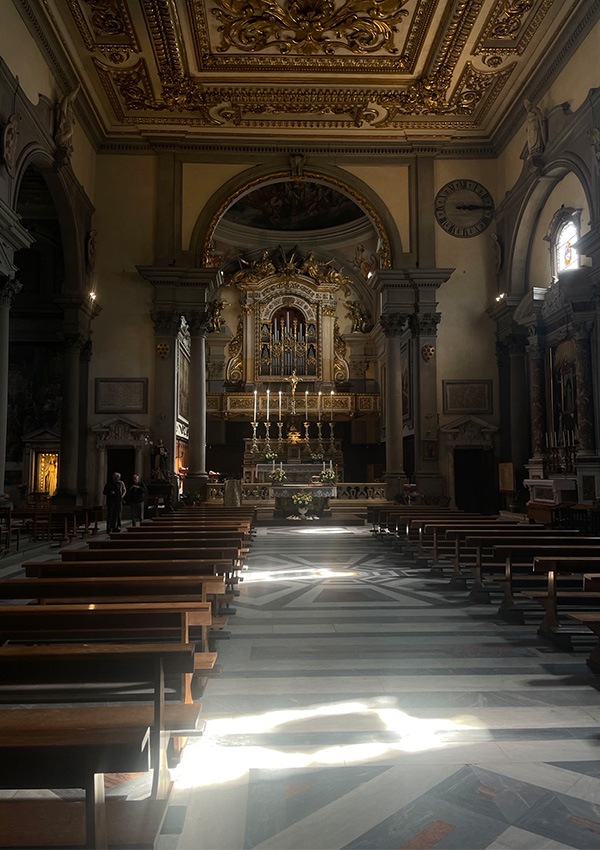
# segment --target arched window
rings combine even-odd
[[[580,236],[580,210],[572,208],[567,208],[563,205],[554,215],[547,234],[545,238],[550,244],[552,273],[555,280],[560,274],[571,269],[579,267],[579,254],[575,246]]]
[[[556,268],[557,274],[570,268],[578,267],[579,263],[579,256],[577,250],[573,247],[579,238],[579,228],[573,219],[569,219],[559,230],[556,237],[554,245]]]

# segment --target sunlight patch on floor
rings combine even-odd
[[[186,747],[180,765],[171,773],[177,788],[185,788],[220,784],[244,775],[250,769],[284,769],[317,766],[349,765],[365,763],[392,753],[414,753],[454,746],[443,737],[450,732],[485,728],[477,719],[469,717],[423,719],[414,717],[394,707],[389,697],[382,697],[358,702],[329,703],[301,709],[290,709],[264,712],[260,714],[225,717],[208,721],[204,736]],[[380,731],[396,733],[398,740],[389,742],[379,741],[306,748],[302,751],[283,750],[277,747],[228,744],[228,736],[267,734],[288,725],[324,716],[349,716],[353,714],[370,716],[376,721]]]

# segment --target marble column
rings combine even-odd
[[[80,360],[81,350],[86,341],[80,334],[74,333],[63,334],[63,352],[62,401],[61,432],[58,486],[56,501],[63,503],[75,503],[77,496],[77,487],[79,448],[79,394]]]
[[[418,492],[424,495],[441,495],[443,491],[443,479],[439,472],[438,451],[438,418],[436,353],[437,327],[441,319],[440,312],[429,312],[415,313],[410,319],[414,338],[414,385],[415,458],[416,480]]]
[[[8,406],[9,339],[9,314],[13,299],[23,287],[17,280],[11,278],[0,278],[0,504],[4,499],[5,485],[6,454]]]
[[[186,313],[191,341],[189,381],[189,466],[184,485],[186,493],[201,491],[205,491],[208,478],[206,468],[206,336],[210,323],[208,313],[199,311],[190,311]]]
[[[582,455],[595,456],[595,435],[592,376],[591,335],[593,328],[593,322],[583,322],[575,325],[573,337],[576,371],[576,404],[579,441],[578,457]]]
[[[152,423],[153,437],[154,441],[162,440],[167,450],[169,461],[175,457],[175,445],[176,390],[177,386],[176,363],[177,339],[181,322],[181,312],[176,309],[152,310],[151,317],[154,325],[155,339],[155,356],[154,417]]]
[[[530,397],[533,452],[534,457],[538,458],[544,456],[545,444],[545,438],[547,431],[545,407],[544,358],[544,351],[536,335],[531,335],[528,343],[527,352],[529,356],[530,376]]]
[[[386,337],[386,349],[385,362],[386,368],[385,391],[386,466],[386,498],[392,499],[402,491],[402,486],[406,481],[403,463],[403,417],[402,394],[401,338],[407,327],[409,314],[401,313],[387,313],[380,316],[380,323]]]
[[[526,341],[524,337],[514,335],[507,340],[510,366],[510,423],[511,445],[511,459],[515,465],[515,472],[517,490],[526,476],[526,466],[529,456],[530,442],[529,412],[526,373],[525,347]]]

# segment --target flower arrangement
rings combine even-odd
[[[311,462],[315,463],[317,462],[321,462],[324,460],[324,456],[323,452],[311,452],[310,457]]]
[[[319,475],[319,481],[322,483],[331,485],[337,483],[337,475],[333,469],[324,469]]]
[[[281,483],[287,481],[287,476],[284,470],[280,467],[274,467],[269,474],[270,480],[274,483]]]
[[[277,452],[270,451],[265,453],[264,457],[266,461],[277,461],[279,456]]]
[[[292,501],[296,506],[300,507],[304,507],[308,508],[313,503],[313,498],[311,494],[307,492],[301,491],[292,495]]]

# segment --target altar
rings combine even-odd
[[[323,463],[292,463],[286,462],[284,468],[287,479],[290,484],[308,484],[313,476],[318,476],[322,471],[323,467]],[[270,475],[274,468],[272,463],[258,463],[256,466],[256,480],[261,483],[270,482]]]
[[[330,515],[329,499],[337,497],[337,489],[336,485],[318,484],[313,485],[305,484],[278,484],[273,486],[272,490],[275,501],[274,517],[285,517],[299,513],[291,498],[298,493],[309,493],[312,497],[312,512],[319,516]]]

